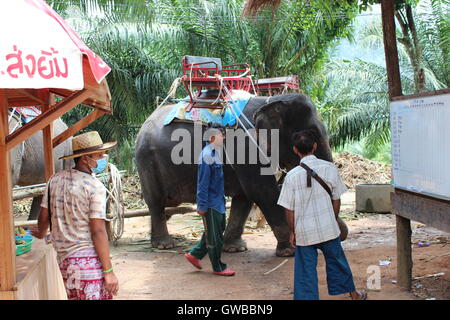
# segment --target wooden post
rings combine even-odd
[[[45,179],[47,182],[55,172],[54,156],[53,147],[53,122],[52,122],[43,129],[43,151],[45,167]],[[54,95],[50,94],[49,98],[47,103],[42,106],[42,112],[47,112],[54,103]]]
[[[84,118],[80,120],[76,123],[53,139],[53,147],[55,147],[65,141],[76,133],[88,126],[88,125],[102,116],[106,113],[105,111],[97,109],[93,111],[88,115]]]
[[[390,101],[394,98],[402,95],[402,91],[399,65],[395,24],[395,0],[381,0],[383,34],[389,93]],[[411,290],[412,268],[411,228],[410,220],[406,218],[396,215],[397,243],[397,283],[402,287],[408,290]]]
[[[395,23],[394,10],[395,12],[395,0],[382,0],[381,2],[383,34],[386,63],[390,101],[394,97],[402,95],[402,91],[397,47]]]
[[[411,290],[412,280],[412,271],[413,263],[412,258],[411,235],[412,234],[410,220],[401,216],[397,215],[396,216],[397,248],[397,284],[407,290]]]
[[[9,152],[7,149],[6,138],[9,133],[7,99],[4,90],[0,90],[0,180],[2,183],[0,190],[0,273],[0,297],[4,299],[14,299],[13,289],[16,283],[15,248],[13,225],[12,204],[12,194],[10,160]]]

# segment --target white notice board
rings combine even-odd
[[[450,93],[438,95],[391,102],[390,107],[392,147],[392,161],[393,183],[395,187],[443,199],[450,200]]]

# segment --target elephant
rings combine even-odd
[[[170,105],[158,107],[142,125],[136,139],[135,152],[135,160],[144,198],[151,214],[151,236],[152,246],[165,249],[174,247],[174,241],[169,235],[166,222],[168,218],[165,214],[165,207],[176,206],[185,202],[195,203],[197,174],[197,164],[174,164],[171,160],[171,150],[179,143],[171,138],[176,129],[185,129],[193,136],[194,124],[179,121],[164,125],[164,121],[171,109]],[[254,202],[261,209],[277,240],[276,256],[291,256],[295,253],[289,242],[289,232],[284,210],[277,202],[280,192],[280,187],[274,174],[261,174],[262,164],[234,164],[225,162],[223,167],[225,180],[225,194],[232,198],[229,220],[224,235],[224,250],[228,252],[241,252],[247,250],[247,243],[241,239],[245,223]],[[302,94],[286,94],[273,97],[251,97],[236,125],[241,129],[245,125],[244,116],[256,129],[258,133],[260,129],[279,129],[279,163],[281,168],[289,170],[299,164],[299,160],[292,150],[291,136],[294,132],[304,129],[314,129],[320,138],[316,154],[321,159],[333,161],[325,127],[319,118],[316,109],[309,98]],[[246,139],[245,152],[248,152],[251,143],[250,139]],[[272,142],[267,138],[267,151],[270,155]],[[227,137],[225,141],[225,151],[230,144]],[[197,158],[193,150],[190,159]]]
[[[38,131],[37,133],[15,147],[10,151],[11,167],[11,177],[13,186],[25,186],[38,184],[46,182],[45,175],[45,167],[43,149],[43,136],[42,131]],[[59,160],[60,157],[70,154],[72,150],[71,138],[54,148],[54,154],[55,172],[62,170],[71,168],[73,165],[73,160]],[[31,220],[37,219],[39,213],[42,196],[34,197],[28,219]],[[53,135],[56,136],[64,131],[69,127],[59,118],[53,122]],[[12,116],[9,122],[10,132],[21,125],[20,120]]]

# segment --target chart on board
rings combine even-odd
[[[390,107],[393,183],[395,187],[439,198],[450,200],[450,94],[435,95],[435,96],[416,98],[391,102]]]

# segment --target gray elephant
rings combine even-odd
[[[27,186],[46,182],[45,177],[45,168],[43,150],[43,136],[42,131],[39,131],[22,143],[13,148],[10,153],[11,163],[12,186]],[[65,155],[70,154],[72,150],[71,139],[69,139],[54,148],[55,172],[73,167],[73,160],[59,160],[59,158]],[[33,198],[32,206],[29,217],[30,220],[37,219],[39,212],[42,196]],[[69,127],[59,118],[53,122],[53,135],[56,136],[64,131]],[[12,117],[9,123],[10,130],[17,128],[17,124],[21,122],[16,117]]]
[[[166,223],[165,207],[178,205],[184,202],[196,203],[197,164],[174,164],[171,160],[171,152],[178,142],[170,140],[175,129],[186,129],[193,135],[193,123],[175,122],[165,126],[163,123],[171,109],[169,105],[159,108],[152,113],[142,126],[137,138],[135,152],[137,168],[144,198],[151,214],[151,230],[152,246],[160,248],[170,248],[174,246],[174,241],[169,235]],[[224,162],[225,195],[232,198],[230,215],[224,238],[225,243],[224,250],[230,252],[243,251],[247,249],[246,244],[241,238],[245,223],[254,202],[261,209],[277,240],[276,256],[291,256],[294,252],[289,243],[289,232],[283,208],[277,205],[280,189],[275,175],[261,175],[262,164],[231,164]],[[315,129],[320,139],[316,155],[322,159],[333,161],[325,129],[318,116],[315,108],[307,96],[300,94],[288,94],[274,97],[255,97],[250,99],[244,111],[244,115],[258,129],[279,129],[279,162],[281,167],[288,170],[298,165],[299,161],[292,151],[291,136],[296,131],[304,129]],[[251,141],[246,138],[245,153],[249,150]],[[271,151],[271,140],[267,139],[268,156]],[[230,141],[225,140],[225,150],[230,147]],[[192,150],[191,159],[196,159],[197,155]],[[242,124],[246,125],[246,121],[241,117]],[[237,153],[237,144],[235,144],[235,156]]]

